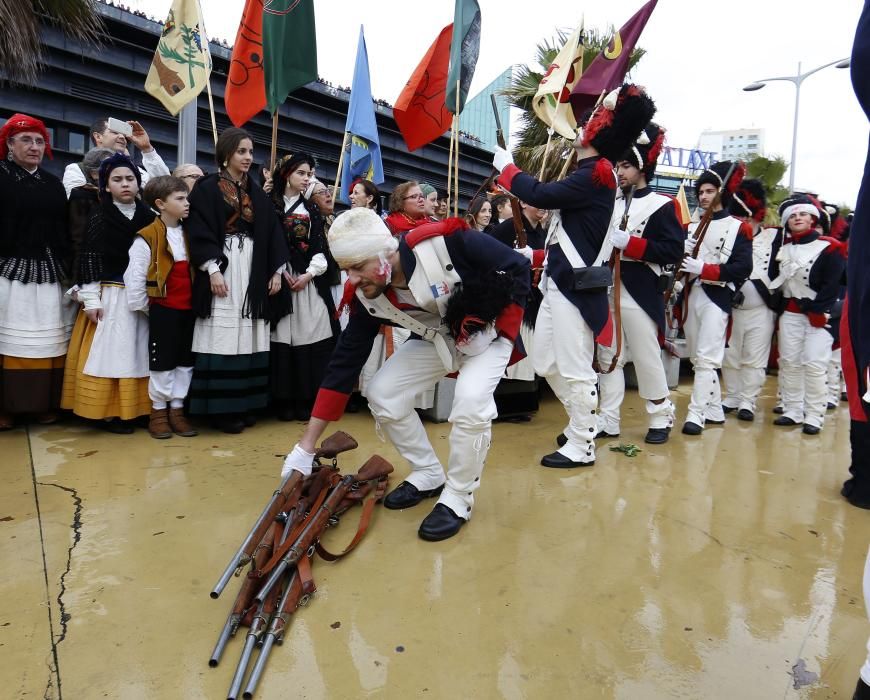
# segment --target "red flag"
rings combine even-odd
[[[245,6],[233,48],[224,98],[227,114],[234,125],[240,127],[266,107],[265,78],[263,60],[263,0],[246,0]]]
[[[649,0],[613,37],[605,49],[593,60],[571,92],[570,100],[575,116],[578,120],[586,109],[594,106],[603,91],[608,92],[621,85],[627,72],[631,53],[658,0]]]
[[[397,100],[393,109],[394,117],[409,150],[413,151],[441,136],[450,128],[453,115],[446,107],[445,98],[453,24],[449,24],[443,29],[413,73]]]

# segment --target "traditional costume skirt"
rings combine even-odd
[[[75,319],[76,305],[64,295],[63,287],[58,283],[25,283],[0,277],[0,412],[13,413],[46,413],[59,408],[66,352]]]
[[[63,385],[62,408],[70,409],[77,415],[91,419],[118,418],[128,420],[150,413],[151,403],[148,392],[149,369],[148,354],[148,319],[144,313],[130,311],[127,301],[126,289],[122,283],[106,282],[101,285],[101,299],[104,317],[96,324],[87,318],[84,309],[80,309],[71,337]]]
[[[230,292],[225,298],[214,296],[210,318],[196,320],[193,338],[193,350],[196,354],[193,379],[189,395],[191,413],[208,415],[247,412],[265,407],[268,402],[269,358],[269,328],[266,320],[243,317],[244,302],[249,282],[254,242],[246,236],[233,234],[226,237],[225,248],[228,263],[224,276]]]
[[[309,284],[299,292],[293,292],[293,312],[282,318],[273,328],[271,335],[270,364],[270,388],[272,397],[280,401],[298,401],[313,403],[335,345],[328,309],[313,283]]]

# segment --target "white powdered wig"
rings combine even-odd
[[[336,218],[328,234],[328,240],[330,251],[339,266],[345,269],[373,258],[379,258],[383,264],[387,256],[398,248],[398,243],[378,214],[371,209],[358,207],[345,212]]]

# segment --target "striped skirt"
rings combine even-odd
[[[189,394],[190,406],[190,413],[204,415],[229,414],[240,414],[263,408],[267,405],[269,397],[269,352],[235,355],[224,355],[199,352],[196,356],[192,383]]]
[[[7,355],[0,355],[0,413],[19,414],[39,414],[52,412],[59,407],[64,373],[65,355],[46,358],[24,358]]]

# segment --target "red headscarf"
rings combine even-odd
[[[40,134],[44,139],[46,143],[45,150],[45,155],[52,159],[52,154],[49,135],[44,123],[40,120],[25,114],[17,113],[11,116],[0,130],[0,159],[6,159],[8,154],[8,149],[7,140],[12,137],[20,133],[29,132],[34,132]]]

